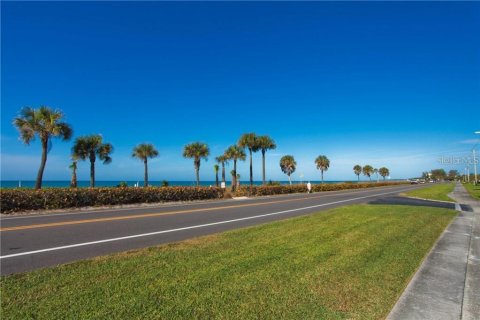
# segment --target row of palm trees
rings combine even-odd
[[[256,152],[261,151],[262,155],[262,181],[264,185],[266,183],[265,166],[266,151],[275,149],[276,145],[273,139],[268,136],[260,136],[253,133],[244,133],[239,139],[237,143],[228,147],[223,153],[214,158],[218,164],[214,166],[214,168],[216,175],[216,184],[219,184],[218,174],[221,165],[222,171],[222,183],[225,184],[226,182],[225,166],[231,161],[233,162],[233,170],[231,171],[232,179],[232,189],[235,190],[237,183],[238,176],[237,171],[237,161],[245,161],[247,156],[245,150],[246,148],[249,153],[250,167],[250,185],[253,186],[253,153]],[[199,185],[199,173],[201,160],[203,159],[207,160],[210,153],[208,146],[204,143],[200,142],[195,142],[184,146],[183,156],[186,158],[193,158],[197,185]]]
[[[42,155],[40,167],[36,178],[35,189],[41,189],[43,177],[48,155],[52,145],[52,138],[60,138],[65,141],[70,140],[73,134],[72,126],[64,121],[64,115],[62,111],[53,109],[47,106],[41,106],[37,109],[26,107],[22,109],[13,121],[13,125],[18,129],[22,141],[28,145],[38,136],[42,146]],[[111,154],[114,148],[110,143],[104,142],[101,135],[96,134],[77,137],[71,151],[72,162],[70,166],[72,170],[71,187],[77,187],[77,160],[90,160],[90,186],[95,187],[95,165],[97,158],[108,164],[112,161]],[[265,151],[277,148],[275,143],[269,136],[258,136],[253,133],[248,133],[241,136],[237,144],[230,146],[224,153],[215,159],[222,165],[222,181],[225,182],[225,164],[231,160],[235,164],[232,174],[235,183],[237,178],[236,167],[237,160],[244,161],[246,157],[245,148],[249,149],[250,161],[250,184],[253,185],[253,174],[252,153],[262,151],[263,175],[263,180],[265,184]],[[207,159],[210,153],[208,146],[200,142],[195,142],[185,146],[183,152],[184,158],[193,158],[197,185],[199,185],[199,172],[202,159]],[[160,154],[152,144],[142,143],[133,148],[132,156],[144,161],[144,185],[148,186],[148,159],[156,157]]]
[[[357,174],[358,182],[360,179],[360,174],[364,173],[363,174],[363,175],[368,177],[371,182],[371,177],[374,173],[377,177],[377,182],[378,180],[378,175],[382,176],[384,181],[386,177],[390,175],[389,169],[385,167],[382,167],[378,169],[374,168],[370,165],[361,166],[357,164],[352,168],[356,176]]]
[[[291,175],[295,172],[297,164],[294,158],[294,156],[290,155],[284,155],[280,160],[280,167],[283,173],[285,173],[288,177],[289,183],[292,184],[291,179]],[[328,171],[330,164],[330,160],[324,155],[319,155],[314,161],[318,170],[320,170],[321,174],[321,182],[323,185],[324,179],[324,172]]]
[[[42,154],[41,161],[36,180],[35,189],[40,189],[42,185],[43,175],[46,165],[48,154],[52,146],[52,138],[59,138],[65,141],[70,140],[73,134],[73,129],[68,123],[64,122],[64,115],[62,111],[58,110],[54,110],[46,106],[42,106],[37,109],[26,107],[22,109],[17,117],[13,119],[13,124],[18,130],[22,141],[28,145],[38,136],[40,140],[42,148]],[[72,170],[71,186],[76,187],[77,183],[76,173],[78,160],[90,160],[90,183],[91,187],[95,187],[95,164],[97,157],[106,165],[112,161],[111,154],[113,151],[113,146],[109,143],[104,143],[101,135],[89,135],[79,137],[76,139],[72,148],[72,164],[69,166]],[[147,159],[158,155],[158,153],[152,145],[142,144],[134,148],[133,156],[143,160],[145,164],[145,184],[148,185]]]
[[[58,137],[65,141],[71,139],[73,131],[70,125],[63,121],[64,117],[62,111],[52,109],[46,106],[35,109],[28,107],[23,108],[13,122],[20,134],[20,138],[27,145],[38,136],[42,146],[42,158],[35,185],[35,189],[41,189],[43,176],[48,154],[51,148],[53,138]],[[276,148],[275,141],[267,135],[261,136],[251,133],[245,133],[239,139],[237,143],[228,147],[224,153],[214,158],[218,164],[214,165],[217,187],[219,183],[218,174],[221,165],[222,173],[222,182],[226,184],[225,167],[231,160],[233,162],[232,179],[232,189],[235,190],[239,176],[237,172],[237,161],[246,161],[246,149],[249,153],[250,185],[253,186],[253,153],[261,151],[262,157],[262,183],[266,184],[265,164],[266,152]],[[112,160],[111,155],[114,149],[111,143],[104,142],[101,135],[95,134],[78,137],[74,142],[72,149],[72,163],[70,167],[72,171],[71,186],[77,187],[77,161],[81,160],[90,162],[90,186],[95,187],[95,165],[97,158],[105,164],[109,164]],[[197,185],[200,184],[199,172],[202,158],[206,160],[210,154],[210,150],[207,144],[200,142],[195,142],[185,145],[183,151],[183,157],[193,159]],[[143,143],[133,147],[132,156],[144,162],[144,185],[148,187],[148,159],[158,157],[160,152],[151,144]],[[296,169],[297,164],[293,156],[287,155],[280,158],[280,168],[288,177],[291,184],[291,175]],[[371,174],[378,173],[384,178],[389,175],[389,170],[384,167],[377,170],[369,165],[363,167],[356,165],[353,170],[357,176],[362,172],[371,179]],[[315,160],[316,168],[321,171],[321,178],[322,184],[324,172],[330,168],[330,160],[324,155],[320,155]]]

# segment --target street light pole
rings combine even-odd
[[[477,177],[477,164],[476,153],[475,149],[476,145],[475,145],[472,150],[473,154],[473,158],[474,172],[474,183],[476,186],[478,182]],[[476,131],[475,134],[480,134],[480,131]]]
[[[474,184],[477,185],[477,165],[476,154],[475,149],[472,150],[473,154],[473,158],[474,174]]]

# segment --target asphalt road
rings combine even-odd
[[[201,202],[184,204],[171,204],[152,207],[111,209],[43,215],[1,217],[0,240],[0,270],[3,275],[23,272],[31,270],[70,262],[82,259],[156,245],[268,222],[312,213],[340,206],[359,203],[389,203],[409,204],[396,195],[401,192],[422,187],[417,185],[411,186],[406,185],[357,190],[265,197],[243,200],[228,200]]]

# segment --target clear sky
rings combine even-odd
[[[476,2],[232,2],[73,2],[1,2],[1,178],[8,180],[34,180],[40,160],[40,145],[38,141],[28,146],[21,144],[11,122],[21,107],[46,105],[63,110],[76,135],[99,133],[115,146],[111,165],[97,164],[97,180],[142,180],[143,164],[130,156],[132,147],[141,142],[155,143],[161,156],[150,164],[150,180],[194,180],[193,161],[181,158],[182,148],[187,143],[199,140],[209,144],[212,156],[201,168],[201,180],[213,180],[214,158],[246,131],[269,135],[277,141],[278,149],[267,153],[267,179],[285,179],[278,166],[281,155],[293,154],[298,164],[295,181],[302,172],[306,179],[320,179],[313,160],[322,153],[331,159],[331,167],[324,177],[328,180],[354,180],[352,165],[388,166],[394,179],[418,176],[422,171],[438,168],[463,170],[464,166],[441,165],[438,157],[464,157],[473,146],[476,130],[480,130],[480,3]],[[45,180],[69,179],[69,154],[72,143],[55,140],[46,167]],[[254,156],[254,179],[261,179],[260,153]],[[80,163],[79,180],[88,180],[88,163]],[[248,177],[248,162],[238,165],[243,180]]]

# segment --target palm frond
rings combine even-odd
[[[260,148],[258,140],[258,138],[255,133],[244,133],[240,138],[238,142],[238,146],[242,148],[247,148],[253,152],[257,152]]]

